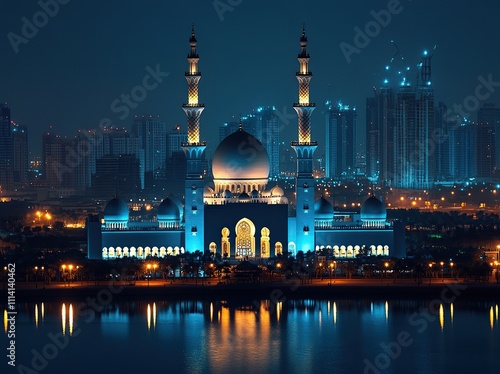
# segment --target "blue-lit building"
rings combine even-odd
[[[332,204],[324,198],[314,201],[313,155],[317,145],[311,138],[311,115],[315,106],[309,100],[309,83],[312,75],[308,68],[307,38],[303,29],[301,40],[301,52],[298,57],[301,70],[296,74],[299,85],[299,101],[293,106],[298,115],[298,140],[291,143],[297,155],[297,169],[295,185],[295,205],[290,204],[281,187],[269,183],[271,164],[266,147],[253,135],[245,131],[241,122],[238,129],[223,139],[218,146],[212,160],[213,183],[206,184],[202,177],[202,161],[206,143],[200,140],[199,120],[205,105],[198,103],[198,83],[201,77],[197,67],[196,41],[194,30],[190,39],[191,52],[188,56],[189,70],[186,74],[188,85],[188,104],[182,105],[188,119],[188,139],[182,146],[187,162],[184,203],[172,196],[166,198],[158,205],[155,218],[147,223],[130,221],[128,205],[118,198],[112,199],[105,207],[103,217],[90,215],[87,222],[88,238],[88,257],[92,259],[114,259],[126,256],[145,259],[149,256],[159,257],[197,251],[218,253],[223,258],[239,260],[272,258],[278,255],[295,255],[300,250],[305,252],[328,249],[338,258],[354,258],[359,254],[396,257],[405,257],[404,226],[387,221],[384,203],[372,196],[364,203],[360,213],[335,212]]]

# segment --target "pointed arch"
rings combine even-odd
[[[255,225],[250,219],[246,218],[242,218],[236,225],[235,229],[236,233],[236,257],[255,257]]]

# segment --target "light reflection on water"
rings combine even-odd
[[[384,353],[382,345],[397,341],[399,332],[407,331],[412,340],[411,348],[405,348],[385,372],[391,373],[408,372],[408,368],[415,368],[415,372],[462,372],[473,358],[492,364],[499,365],[500,337],[497,303],[464,303],[438,304],[436,315],[428,314],[425,319],[419,313],[430,304],[422,300],[391,301],[387,300],[288,300],[277,302],[269,300],[242,302],[220,300],[202,301],[161,301],[112,303],[89,319],[87,312],[80,310],[78,303],[66,302],[28,303],[19,308],[18,322],[19,359],[29,363],[32,348],[40,349],[48,342],[47,333],[59,333],[70,338],[72,343],[51,363],[52,373],[57,371],[84,351],[86,356],[104,357],[111,347],[120,352],[119,359],[107,368],[113,372],[141,372],[154,369],[155,357],[169,363],[172,372],[186,373],[283,372],[297,373],[316,372],[331,372],[334,367],[336,373],[363,372],[363,359],[374,361],[378,354]],[[148,352],[148,363],[132,361],[139,346],[142,352]],[[91,363],[80,362],[72,373],[92,371]],[[473,341],[477,357],[465,346]],[[7,315],[5,310],[3,330],[7,331]],[[81,333],[73,334],[78,324]]]

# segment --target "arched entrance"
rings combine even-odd
[[[270,230],[266,227],[265,227],[261,229],[261,237],[260,242],[261,240],[260,249],[260,254],[261,258],[269,258],[270,256]]]
[[[252,221],[247,218],[243,218],[237,223],[235,228],[236,234],[236,252],[235,254],[237,258],[250,257],[255,257],[255,226]]]

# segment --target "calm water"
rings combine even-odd
[[[33,363],[38,366],[34,372],[53,373],[338,373],[470,373],[498,372],[500,368],[500,343],[499,304],[494,302],[473,302],[449,304],[435,304],[436,313],[426,313],[430,303],[422,300],[390,301],[366,300],[288,300],[277,304],[267,300],[244,303],[220,301],[153,301],[110,303],[105,310],[94,314],[93,309],[76,302],[19,303],[16,330],[16,364],[32,368]],[[7,358],[2,354],[2,373],[18,371],[5,369]],[[38,352],[46,359],[39,357],[33,361]],[[4,332],[7,327],[4,314]],[[52,340],[57,340],[59,348],[54,344]]]

